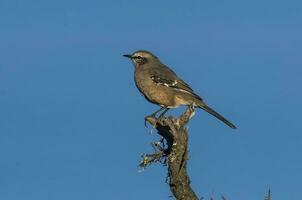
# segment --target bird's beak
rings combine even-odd
[[[132,55],[126,54],[122,56],[129,58],[132,58]]]

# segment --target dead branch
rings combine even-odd
[[[190,180],[187,174],[187,169],[186,171],[188,156],[188,134],[187,130],[185,126],[194,113],[194,107],[190,106],[179,118],[167,117],[162,117],[158,119],[154,117],[147,117],[146,120],[157,130],[159,135],[163,137],[165,141],[155,142],[153,145],[156,153],[144,155],[142,160],[140,164],[140,167],[144,168],[151,164],[155,162],[160,162],[168,165],[168,169],[168,179],[167,179],[170,189],[174,196],[177,200],[200,200],[190,186]],[[167,147],[165,149],[165,142]]]

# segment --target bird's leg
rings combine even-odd
[[[161,107],[161,108],[149,116],[157,117],[156,116],[156,114],[160,112],[165,109],[168,109],[165,107]],[[164,112],[166,112],[165,110]]]
[[[159,118],[163,117],[164,115],[170,108],[168,108],[166,107],[164,111],[159,115]]]
[[[152,114],[148,116],[147,116],[144,118],[145,122],[145,126],[147,126],[146,123],[148,120],[148,118],[152,117],[150,118],[156,118],[156,114],[165,109],[168,109],[165,107],[161,107],[161,108]],[[166,112],[165,110],[164,112]]]

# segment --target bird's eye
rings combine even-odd
[[[141,59],[142,57],[141,56],[137,56],[137,59]]]

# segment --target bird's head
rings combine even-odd
[[[127,54],[123,55],[123,56],[131,59],[135,66],[140,66],[145,64],[149,62],[156,61],[158,61],[158,58],[150,52],[144,50],[141,50],[137,51],[132,54]]]

